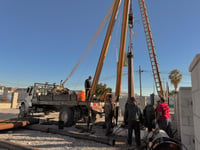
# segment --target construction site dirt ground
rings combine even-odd
[[[114,134],[110,137],[116,139],[116,143],[115,146],[111,146],[106,144],[102,144],[98,142],[69,137],[56,134],[47,133],[38,131],[28,130],[23,128],[21,129],[9,130],[2,133],[0,133],[0,139],[9,141],[14,142],[28,146],[29,146],[43,150],[47,149],[54,150],[74,149],[76,150],[83,149],[87,150],[94,149],[135,149],[134,142],[132,147],[127,147],[126,142],[126,138],[127,130],[117,130],[120,128],[115,128],[114,132],[120,134],[120,131],[122,135],[116,135]],[[102,118],[101,118],[97,115],[96,125],[94,125],[92,129],[93,133],[83,133],[87,136],[91,135],[95,137],[106,138],[105,133],[105,129],[99,124],[102,124],[104,120],[103,116]],[[39,122],[41,123],[33,126],[39,126],[43,128],[51,128],[58,129],[58,126],[54,124],[54,125],[45,124],[44,120],[53,120],[57,121],[58,119],[58,113],[50,113],[49,115],[45,116],[41,114],[42,115],[36,115],[43,119],[43,122]],[[0,109],[0,120],[4,119],[17,118],[19,110],[17,109]],[[80,133],[82,129],[80,127],[84,127],[83,123],[82,125],[76,124],[77,125],[72,127],[66,128],[66,127],[62,130],[64,131],[68,131],[78,133]],[[119,117],[119,124],[122,123],[123,117]],[[141,137],[143,136],[142,134]]]

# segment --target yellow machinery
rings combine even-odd
[[[97,36],[100,30],[108,16],[111,12],[112,10],[112,14],[105,38],[102,49],[99,59],[92,85],[92,87],[90,93],[90,101],[94,93],[99,80],[100,75],[107,52],[109,44],[111,39],[111,35],[113,30],[117,15],[117,14],[121,0],[114,0],[114,2],[109,10],[108,14],[107,14],[94,37],[83,55],[75,66],[72,71],[62,84],[64,85],[67,81],[72,75],[85,56],[88,51],[89,47],[93,44],[92,43]],[[162,87],[162,84],[159,71],[156,55],[151,29],[146,7],[145,2],[144,0],[138,0],[143,23],[146,40],[151,64],[155,83],[158,95],[164,97],[164,91]],[[123,65],[125,53],[125,49],[126,37],[128,21],[128,11],[129,13],[129,17],[130,17],[132,9],[129,9],[131,0],[123,0],[124,2],[123,17],[121,34],[120,47],[118,65],[117,70],[116,91],[115,95],[118,97],[120,96],[121,88]],[[132,89],[134,91],[133,86]]]
[[[152,32],[151,34],[150,23],[148,17],[146,6],[144,0],[138,0],[141,14],[146,38],[147,46],[151,63],[153,75],[158,95],[164,97],[164,93],[161,80],[157,61],[154,44],[153,43]],[[118,103],[121,90],[122,75],[125,52],[126,36],[127,32],[128,22],[130,16],[133,13],[128,10],[132,11],[133,10],[128,8],[130,8],[130,0],[124,0],[123,18],[122,23],[121,37],[120,44],[119,58],[118,62],[117,71],[116,89],[115,93],[116,99],[116,103],[117,101]],[[91,101],[98,83],[100,75],[104,61],[107,52],[111,37],[111,34],[113,30],[116,19],[116,17],[120,3],[120,0],[115,0],[113,6],[113,10],[110,22],[107,31],[106,35],[99,60],[96,70],[91,89],[90,94],[89,101]],[[131,58],[132,60],[132,53],[129,53],[128,57],[130,58],[129,61],[129,67],[128,74],[129,72],[128,83],[128,90],[129,88],[128,94],[129,98],[134,95],[134,89],[133,68]],[[118,106],[116,108],[116,114],[118,114]],[[116,123],[118,119],[118,115],[116,117]],[[128,16],[129,13],[129,17]]]
[[[158,95],[164,97],[164,93],[160,76],[154,45],[149,21],[146,6],[144,0],[138,0],[144,28],[149,55],[152,68],[152,70],[157,91]],[[121,89],[122,76],[124,59],[125,53],[125,48],[128,23],[131,19],[131,14],[132,16],[132,25],[129,24],[129,28],[132,29],[133,27],[133,18],[132,9],[130,9],[131,0],[123,0],[124,4],[123,12],[123,16],[121,32],[120,47],[119,53],[119,57],[117,69],[116,90],[115,89],[116,102],[120,101],[119,100]],[[90,92],[90,95],[88,103],[88,108],[90,111],[90,102],[91,102],[97,86],[103,65],[108,49],[110,42],[112,33],[116,19],[121,0],[114,0],[114,3],[109,11],[110,13],[112,9],[112,13],[111,17],[106,34],[102,48],[98,63],[97,65],[95,74],[93,80]],[[129,64],[128,75],[128,94],[129,98],[134,95],[134,91],[133,68],[132,54],[130,50],[127,58],[130,58],[128,64]],[[75,70],[81,61],[81,59],[76,65],[70,74],[68,78],[62,83],[64,84],[69,78]],[[118,105],[116,108],[116,114],[118,114]],[[131,32],[130,35],[130,40],[132,40],[131,36]],[[90,116],[91,112],[89,111],[88,111]],[[117,121],[117,115],[116,117],[116,123]],[[132,43],[130,42],[131,47]],[[105,23],[105,18],[104,21]],[[96,33],[95,36],[96,38]]]
[[[158,65],[155,52],[151,30],[146,7],[144,0],[138,0],[139,2],[140,9],[144,28],[149,55],[152,67],[152,70],[156,87],[159,96],[164,96],[164,92],[162,86]],[[118,100],[120,95],[121,90],[122,74],[123,70],[123,66],[125,51],[126,36],[127,32],[128,20],[128,16],[130,5],[130,0],[124,0],[123,18],[122,25],[121,35],[120,46],[119,57],[117,70],[117,74],[116,87],[115,96],[116,96]],[[120,0],[115,0],[114,2],[113,11],[106,35],[99,60],[96,70],[91,89],[90,93],[90,97],[89,100],[91,100],[97,86],[100,75],[104,61],[107,52],[111,37],[111,35],[114,25],[120,2]]]

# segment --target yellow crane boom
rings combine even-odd
[[[112,15],[109,23],[105,39],[103,45],[101,53],[99,59],[96,69],[96,70],[93,80],[90,92],[89,102],[91,100],[93,95],[94,95],[96,87],[98,83],[100,75],[103,65],[107,52],[111,37],[111,36],[114,26],[116,19],[117,14],[121,0],[115,0],[114,3]]]

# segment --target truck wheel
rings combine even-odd
[[[20,112],[19,113],[18,118],[23,118],[27,116],[27,113],[25,109],[25,104],[21,104],[20,108]]]
[[[74,121],[74,119],[73,110],[67,107],[66,107],[62,109],[61,110],[59,114],[59,121],[63,121],[65,126],[69,127],[73,125]]]

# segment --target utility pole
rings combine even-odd
[[[167,95],[167,96],[168,106],[169,104],[169,89],[168,82],[166,82]]]
[[[145,71],[143,70],[141,70],[141,66],[139,64],[139,74],[140,88],[140,100],[142,100],[142,86],[141,77],[141,73]]]

